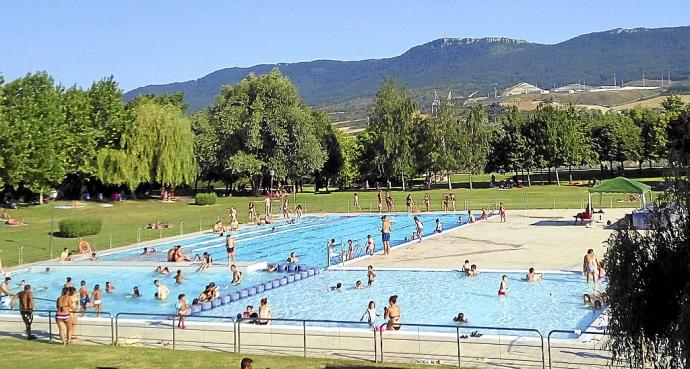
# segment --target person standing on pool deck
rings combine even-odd
[[[392,227],[390,220],[385,215],[381,217],[382,223],[381,234],[382,232],[382,239],[384,250],[384,255],[390,255],[390,242]]]
[[[587,253],[584,258],[583,263],[583,274],[586,276],[588,284],[590,281],[593,283],[597,281],[598,266],[599,264],[598,259],[597,259],[593,249],[588,249]]]
[[[411,194],[408,194],[406,200],[406,205],[408,215],[410,213],[414,210],[414,202]]]
[[[383,203],[382,196],[382,192],[379,188],[379,190],[377,190],[377,208],[379,213],[382,212]]]
[[[32,335],[31,330],[31,326],[33,321],[34,301],[30,284],[25,284],[23,291],[20,291],[17,295],[19,302],[20,314],[25,325],[26,329],[27,339],[30,340],[36,339],[36,336]]]
[[[183,329],[185,329],[185,318],[188,313],[188,306],[186,302],[186,298],[185,294],[182,294],[178,295],[178,302],[176,305],[176,310],[178,317],[178,323],[177,327]]]
[[[268,218],[271,214],[271,198],[267,195],[264,200],[264,212]]]
[[[508,277],[507,275],[503,275],[501,279],[498,292],[498,296],[500,297],[504,297],[507,295],[508,283]]]
[[[184,279],[182,274],[182,270],[177,270],[176,273],[175,278],[175,282],[177,285],[181,285],[183,283]]]
[[[99,284],[96,284],[93,291],[91,296],[95,310],[96,315],[97,319],[99,317],[102,305],[101,292]]]
[[[372,255],[375,253],[375,242],[371,235],[367,235],[367,237],[366,250],[367,254]]]
[[[428,193],[425,193],[424,198],[425,211],[428,212],[429,212],[430,201],[430,197]]]
[[[229,234],[226,238],[226,250],[228,258],[228,266],[235,264],[235,239],[231,236]]]
[[[70,307],[69,288],[63,287],[61,296],[56,300],[56,323],[58,327],[59,333],[60,338],[63,345],[70,343],[71,338],[70,311]]]
[[[388,319],[386,330],[400,330],[401,326],[400,323],[401,311],[397,303],[397,295],[394,295],[389,298],[389,306],[384,308],[384,319]]]
[[[422,242],[423,224],[418,218],[416,215],[413,219],[414,219],[416,227],[415,234],[417,238],[420,243]]]
[[[501,202],[499,206],[499,210],[500,222],[506,222],[506,213],[505,208],[503,203]]]
[[[452,211],[455,212],[456,210],[456,198],[454,194],[455,193],[451,193],[450,195],[450,199],[452,208]]]
[[[353,210],[357,209],[361,211],[362,210],[360,205],[359,202],[359,198],[358,193],[354,193],[353,198]]]
[[[156,293],[154,294],[154,298],[158,300],[166,300],[169,294],[169,290],[167,286],[163,285],[159,280],[154,280],[154,284],[156,287]]]

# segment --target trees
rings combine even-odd
[[[388,79],[383,82],[376,95],[373,112],[370,118],[370,123],[367,130],[372,139],[373,163],[377,169],[379,177],[385,178],[389,187],[391,178],[400,175],[403,180],[404,189],[404,176],[413,174],[414,169],[413,143],[411,139],[414,125],[414,115],[417,110],[416,104],[412,101],[405,88],[398,86],[392,80]]]
[[[234,175],[236,170],[249,175],[253,193],[258,194],[262,187],[263,180],[272,170],[277,178],[291,178],[297,182],[303,176],[321,169],[326,159],[326,154],[315,131],[318,115],[312,115],[311,110],[301,101],[294,85],[276,69],[264,75],[258,76],[251,74],[235,86],[225,86],[213,106],[209,108],[210,122],[215,128],[219,138],[219,162],[229,164],[224,169],[224,176]]]
[[[65,136],[65,117],[62,105],[61,87],[55,86],[52,78],[46,72],[27,75],[3,86],[0,99],[0,176],[6,188],[24,187],[40,194],[48,190],[50,186],[63,180],[67,172],[65,161],[63,140]]]
[[[429,186],[432,173],[446,172],[448,178],[448,188],[452,189],[451,173],[459,168],[458,161],[460,122],[457,111],[450,101],[446,101],[441,104],[438,116],[416,119],[414,139],[416,141],[414,149],[416,162],[418,172],[426,174],[426,181]]]
[[[655,368],[686,368],[690,359],[690,295],[687,277],[690,273],[690,183],[687,178],[690,173],[689,146],[690,116],[687,107],[679,110],[669,122],[669,157],[673,170],[672,186],[666,191],[650,214],[648,231],[640,232],[627,225],[620,227],[608,241],[609,247],[605,257],[607,273],[610,279],[607,289],[610,303],[610,317],[608,327],[614,359],[628,362],[631,367],[638,367],[647,362],[651,362]]]
[[[594,146],[600,161],[607,161],[610,163],[611,173],[613,173],[613,162],[618,161],[622,169],[624,160],[638,160],[642,145],[640,137],[641,131],[628,116],[613,112],[608,112],[597,117],[593,122],[590,133]]]
[[[479,105],[471,107],[464,124],[460,124],[458,137],[459,143],[459,152],[458,152],[460,167],[469,174],[469,188],[473,189],[472,179],[472,175],[481,174],[486,166],[490,148],[491,132],[486,111]]]
[[[218,135],[215,128],[210,121],[210,114],[208,110],[202,110],[192,115],[192,131],[194,135],[194,152],[197,165],[197,179],[196,177],[194,188],[197,189],[198,180],[202,179],[211,180],[220,177],[219,173],[220,171],[218,159],[220,148]]]
[[[122,98],[122,92],[119,88],[117,83],[112,76],[110,76],[92,84],[87,93],[90,101],[92,126],[97,128],[98,135],[96,138],[97,144],[96,149],[107,148],[117,148],[124,133],[133,119],[131,116],[127,116]]]
[[[623,113],[630,117],[636,126],[639,127],[641,135],[641,150],[639,154],[640,159],[639,164],[639,170],[641,175],[643,161],[648,161],[651,169],[653,160],[657,160],[665,155],[666,147],[667,134],[666,130],[668,123],[659,113],[639,105],[632,109]]]
[[[127,184],[133,191],[141,182],[158,183],[164,186],[174,186],[192,183],[195,179],[197,168],[194,153],[194,139],[189,118],[183,114],[179,107],[171,104],[159,105],[152,101],[142,101],[133,111],[135,118],[132,124],[119,140],[121,148],[117,149],[103,149],[98,153],[99,176],[104,182],[114,184]]]

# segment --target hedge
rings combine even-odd
[[[195,204],[198,205],[213,205],[217,202],[217,197],[215,193],[197,193],[195,197]]]
[[[100,232],[102,225],[102,221],[99,219],[90,219],[73,218],[67,219],[60,220],[58,224],[61,235],[65,237],[80,237],[90,235],[94,235]]]

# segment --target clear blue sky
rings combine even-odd
[[[581,34],[617,28],[680,26],[690,24],[690,0],[654,1],[618,0],[558,1],[554,0],[410,1],[339,0],[213,1],[156,1],[152,0],[80,1],[42,1],[8,0],[0,4],[0,73],[9,81],[33,71],[47,70],[62,84],[88,87],[93,80],[112,74],[125,90],[148,84],[195,79],[220,68],[268,63],[307,61],[317,59],[355,60],[396,56],[413,46],[442,37],[470,37],[503,36],[544,43],[557,43]]]

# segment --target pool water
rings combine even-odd
[[[357,256],[364,254],[367,235],[372,235],[376,243],[377,252],[382,249],[380,230],[381,224],[380,215],[340,215],[336,216],[313,216],[305,217],[295,224],[280,222],[270,225],[244,227],[237,232],[233,232],[236,242],[236,260],[247,261],[266,261],[270,263],[284,262],[292,251],[297,253],[300,264],[325,267],[328,263],[326,246],[329,239],[334,239],[346,249],[348,238],[360,245],[357,249]],[[100,260],[145,261],[163,261],[169,248],[178,244],[183,246],[183,251],[191,256],[208,252],[212,254],[215,262],[226,262],[225,238],[212,234],[207,234],[176,241],[162,243],[154,246],[159,253],[153,255],[141,256],[142,248],[102,255]],[[412,215],[399,214],[387,216],[392,219],[393,229],[391,236],[391,245],[395,246],[403,243],[410,238],[416,227]],[[418,214],[419,219],[425,224],[424,236],[432,235],[436,218],[440,219],[445,229],[454,228],[466,222],[467,214]],[[335,250],[339,255],[343,250],[339,245]]]
[[[156,273],[151,268],[141,267],[67,266],[50,266],[50,272],[44,272],[45,268],[30,269],[12,274],[12,288],[15,293],[19,291],[19,283],[22,279],[32,286],[36,300],[36,309],[55,309],[55,301],[59,295],[67,276],[72,277],[73,286],[78,289],[81,280],[86,281],[90,295],[95,284],[99,284],[102,292],[102,311],[115,312],[133,312],[157,314],[165,314],[174,313],[178,295],[182,293],[186,294],[187,302],[191,304],[211,281],[221,287],[221,294],[225,295],[259,283],[265,282],[276,278],[276,273],[258,272],[246,272],[242,286],[232,286],[230,282],[232,277],[227,268],[214,268],[201,273],[194,272],[192,268],[185,268],[183,272],[184,280],[182,285],[176,285],[174,279],[175,270],[171,270],[171,275],[167,276]],[[154,300],[155,287],[152,283],[156,278],[170,289],[169,297],[166,301]],[[140,289],[141,298],[127,297],[136,285]],[[105,283],[111,281],[116,288],[112,294],[105,293]]]
[[[243,311],[248,303],[258,307],[260,298],[267,297],[275,318],[354,321],[359,321],[370,300],[374,300],[378,311],[381,315],[390,295],[398,295],[402,323],[452,325],[452,318],[462,311],[469,321],[468,325],[536,329],[544,333],[554,329],[585,329],[600,314],[582,304],[583,293],[592,293],[595,286],[588,285],[579,274],[546,273],[543,281],[529,283],[524,280],[524,274],[509,273],[509,287],[507,297],[498,297],[497,293],[502,273],[485,272],[476,277],[469,278],[458,272],[379,271],[374,286],[361,289],[353,288],[357,279],[367,284],[366,271],[348,271],[326,270],[317,277],[307,279],[277,290],[267,291],[250,298],[225,305],[213,310],[208,314],[233,316]],[[333,292],[328,289],[339,282],[343,285],[340,292]],[[384,323],[382,315],[377,322]],[[604,289],[603,285],[597,285],[597,289]]]

